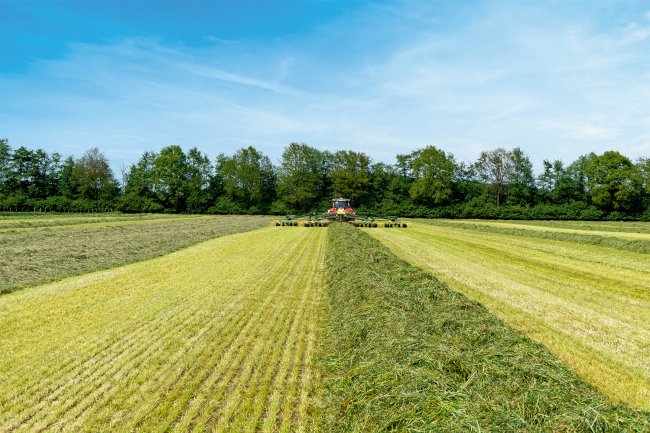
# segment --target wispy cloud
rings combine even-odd
[[[225,41],[205,35],[213,44],[199,48],[164,44],[152,38],[128,38],[104,44],[73,44],[66,58],[36,62],[29,72],[20,76],[4,76],[0,82],[2,131],[15,145],[37,146],[78,155],[91,146],[100,146],[117,165],[134,162],[142,152],[174,143],[201,148],[212,156],[252,144],[278,161],[283,147],[292,141],[303,141],[323,149],[350,148],[367,152],[377,160],[392,162],[394,156],[428,144],[453,152],[459,160],[474,160],[484,148],[521,146],[540,167],[542,159],[560,157],[569,162],[582,153],[617,148],[633,158],[650,155],[650,77],[647,67],[650,57],[650,12],[641,11],[608,23],[606,16],[583,16],[578,11],[518,2],[479,3],[471,8],[444,4],[452,10],[431,7],[426,2],[372,5],[313,30],[310,35],[261,42]]]

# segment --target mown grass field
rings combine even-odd
[[[558,330],[531,320],[546,310],[517,313],[507,278],[527,276],[528,285],[545,279],[536,274],[550,265],[561,271],[542,293],[553,294],[556,280],[583,284],[604,283],[591,289],[602,306],[578,290],[557,305],[574,305],[567,311],[560,309],[551,323],[577,309],[594,319],[594,330],[616,331],[619,318],[598,322],[612,307],[628,304],[631,320],[625,330],[642,326],[644,284],[638,282],[638,267],[645,255],[630,251],[628,243],[617,249],[519,234],[520,227],[481,227],[455,222],[417,223],[406,229],[358,229],[346,224],[334,224],[328,228],[268,227],[269,219],[254,217],[97,216],[0,219],[0,236],[20,234],[23,244],[34,246],[28,255],[15,240],[10,258],[2,249],[0,261],[13,260],[26,279],[38,283],[0,296],[0,431],[129,432],[133,431],[300,432],[649,432],[650,413],[613,402],[582,378],[543,347],[519,333],[480,305],[446,286],[467,290],[440,271],[440,281],[432,276],[430,235],[457,231],[457,254],[439,252],[438,264],[473,257],[490,269],[499,269],[490,260],[505,254],[480,246],[489,236],[505,239],[513,257],[530,254],[526,269],[507,268],[502,275],[490,274],[510,309],[486,306],[535,338]],[[603,336],[594,347],[584,344],[583,328],[566,319],[573,327],[554,340],[577,355],[562,360],[590,359],[594,372],[607,367],[631,384],[643,383],[644,365],[637,357],[648,340],[633,331],[618,337],[626,348],[602,362],[598,349],[607,355],[609,341]],[[402,245],[423,260],[419,268],[399,259],[387,246]],[[59,281],[44,284],[38,262],[19,267],[34,256],[60,271],[45,276]],[[578,259],[594,265],[592,279],[577,271],[575,247],[581,252]],[[484,274],[466,260],[463,281],[473,281]],[[87,251],[90,242],[100,253],[71,261],[68,251]],[[124,246],[123,259],[103,244]],[[152,242],[143,254],[128,244]],[[618,283],[631,282],[627,292],[613,293]],[[521,299],[530,301],[531,289],[526,287]],[[210,239],[179,250],[184,244]],[[440,243],[454,245],[447,237]],[[39,252],[39,244],[51,246]]]
[[[0,297],[0,328],[3,336],[0,357],[0,431],[285,431],[312,431],[310,414],[315,403],[313,359],[320,305],[325,229],[304,231],[269,228],[220,238],[152,260],[67,279]]]
[[[650,413],[633,410],[613,403],[552,356],[546,349],[506,325],[478,303],[449,288],[430,274],[399,259],[384,246],[366,234],[347,225],[334,225],[330,230],[326,254],[327,281],[325,322],[323,339],[324,417],[328,432],[381,432],[385,431],[434,432],[644,432],[650,430]],[[408,229],[364,230],[369,233],[406,236]]]
[[[549,348],[551,352],[613,399],[650,410],[650,275],[650,242],[647,224],[606,223],[570,224],[469,221],[432,221],[415,222],[408,230],[385,230],[368,232],[386,245],[398,256],[438,277],[451,287],[480,302],[512,326]]]
[[[37,214],[28,216],[20,215],[0,216],[0,294],[70,276],[113,267],[162,255],[207,239],[262,227],[268,224],[268,218],[256,216],[136,215],[109,214],[67,215]]]

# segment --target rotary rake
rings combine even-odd
[[[350,199],[344,198],[337,198],[332,200],[332,206],[325,214],[312,213],[301,215],[289,215],[283,219],[276,221],[276,226],[326,227],[333,222],[347,222],[357,227],[365,227],[374,228],[378,227],[389,228],[395,227],[406,228],[408,224],[400,221],[398,217],[394,216],[383,216],[368,214],[358,214],[350,207]]]

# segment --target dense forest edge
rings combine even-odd
[[[452,154],[432,146],[397,155],[393,165],[373,161],[367,154],[350,150],[322,151],[303,143],[292,143],[285,147],[279,164],[274,165],[270,158],[251,146],[239,150],[232,155],[219,154],[214,160],[195,147],[185,152],[179,145],[170,145],[158,151],[146,151],[134,165],[122,168],[116,177],[105,154],[95,146],[78,159],[24,147],[12,148],[7,139],[0,139],[0,212],[28,211],[87,212],[239,214],[297,214],[325,211],[334,196],[350,197],[359,212],[407,217],[442,218],[605,220],[635,220],[650,221],[650,157],[633,161],[616,151],[607,151],[600,155],[589,153],[568,164],[560,160],[543,160],[543,173],[535,173],[530,159],[520,148],[483,151],[475,162],[457,162]]]

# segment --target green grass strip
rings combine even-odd
[[[378,241],[347,224],[330,225],[326,255],[326,310],[321,357],[324,387],[323,404],[323,432],[485,432],[650,432],[650,414],[611,402],[547,352],[542,346],[526,338],[503,323],[479,304],[454,291],[430,275],[399,259]]]
[[[479,222],[475,224],[442,220],[418,220],[421,222],[432,225],[441,226],[446,226],[489,233],[493,233],[534,238],[547,239],[576,243],[602,246],[627,251],[650,254],[650,241],[638,239],[627,239],[620,237],[616,237],[614,232],[611,236],[606,236],[576,233],[568,233],[551,231],[500,227],[484,225]]]

